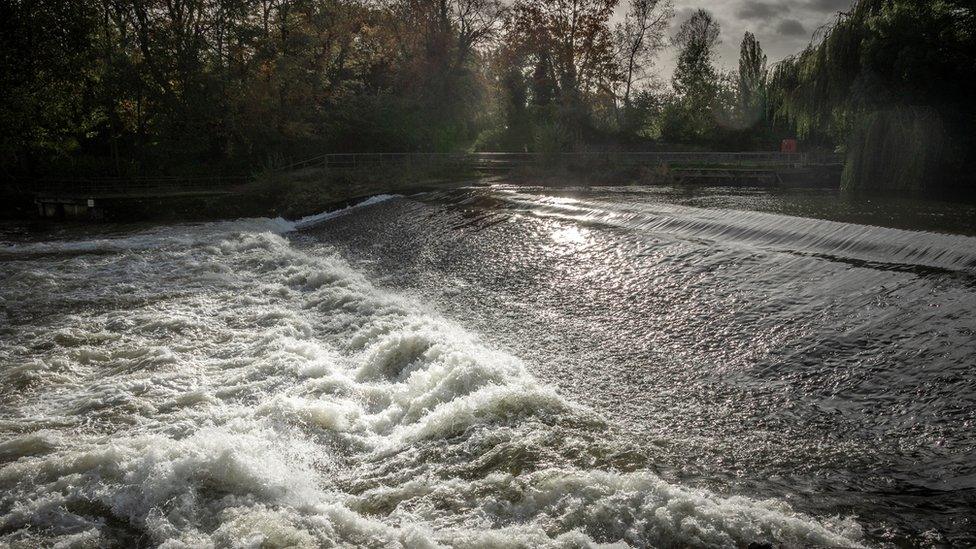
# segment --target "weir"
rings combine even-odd
[[[974,300],[975,237],[933,231],[972,226],[973,209],[919,199],[907,204],[826,191],[681,187],[556,188],[503,184],[443,189],[410,196],[382,196],[296,221],[263,217],[200,223],[157,223],[101,228],[62,226],[33,233],[0,226],[0,306],[3,321],[0,438],[0,542],[43,547],[88,532],[103,545],[233,545],[256,538],[256,526],[309,546],[399,545],[404,538],[446,546],[556,546],[566,539],[582,547],[617,539],[630,547],[871,546],[902,539],[907,547],[938,529],[948,545],[971,546],[973,414],[976,404]],[[939,224],[889,228],[883,221],[913,213]],[[919,486],[932,486],[940,505],[917,505]],[[870,224],[849,218],[852,210],[878,209]]]

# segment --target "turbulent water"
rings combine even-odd
[[[788,546],[966,545],[976,543],[976,238],[970,237],[974,213],[963,206],[931,205],[884,222],[899,206],[843,204],[821,195],[779,196],[766,192],[609,189],[565,191],[497,186],[407,197],[379,197],[353,208],[296,222],[260,219],[41,237],[8,236],[0,255],[0,546],[316,547],[333,545],[387,547]]]

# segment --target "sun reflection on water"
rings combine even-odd
[[[589,231],[583,228],[576,226],[558,226],[552,231],[551,236],[554,242],[561,245],[578,246],[582,245],[588,242],[589,238]]]

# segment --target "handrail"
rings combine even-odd
[[[72,178],[62,177],[46,177],[30,179],[15,179],[6,181],[7,185],[25,191],[36,193],[62,192],[99,194],[110,193],[126,193],[176,191],[185,192],[211,190],[218,188],[224,188],[245,183],[249,179],[244,176],[137,176],[131,177],[97,176]]]
[[[727,163],[755,163],[783,165],[840,164],[843,160],[843,156],[833,153],[730,152],[586,152],[533,153],[525,152],[434,153],[331,153],[320,155],[279,168],[279,172],[314,167],[351,167],[379,165],[393,162],[410,163],[439,161],[466,164],[482,164],[486,162],[526,162],[534,160],[571,160],[576,158],[590,160],[597,158],[629,164],[658,163],[685,163],[704,164]]]

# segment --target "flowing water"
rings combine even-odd
[[[554,189],[494,186],[406,197],[378,197],[358,207],[297,222],[262,219],[155,227],[76,228],[41,236],[7,232],[0,260],[0,546],[314,547],[319,546],[489,547],[690,546],[965,546],[976,542],[976,237],[976,212],[971,206],[840,197],[829,191],[778,192],[744,189]]]

